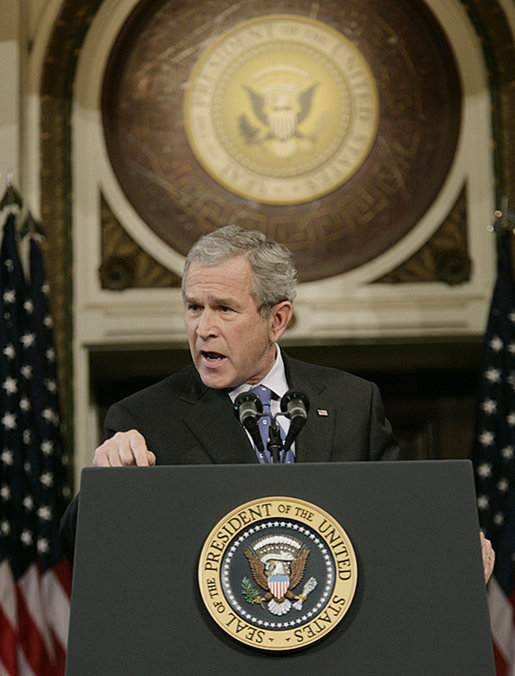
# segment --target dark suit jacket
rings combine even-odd
[[[156,456],[157,464],[236,464],[257,462],[256,454],[243,428],[234,414],[231,401],[226,391],[208,388],[201,381],[195,368],[191,365],[161,381],[116,403],[109,409],[104,423],[108,438],[116,432],[137,429],[145,437],[148,447]],[[297,462],[335,462],[397,459],[398,446],[384,412],[381,396],[376,385],[340,370],[318,366],[290,358],[283,352],[287,380],[290,387],[306,394],[310,402],[308,421],[295,441]],[[61,529],[61,540],[65,554],[72,558],[77,504],[74,500],[63,518]]]

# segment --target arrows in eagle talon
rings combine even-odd
[[[300,611],[302,609],[302,605],[311,591],[317,586],[317,581],[314,577],[310,577],[304,586],[303,590],[301,595],[299,595],[298,600],[292,605],[295,609]]]

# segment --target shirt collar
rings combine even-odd
[[[276,357],[273,365],[271,369],[260,382],[256,384],[263,385],[267,387],[280,398],[288,391],[288,384],[286,378],[284,363],[279,345],[276,343]],[[240,393],[245,392],[255,386],[249,383],[245,383],[228,392],[233,403]]]

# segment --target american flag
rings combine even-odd
[[[515,594],[515,456],[515,294],[511,258],[511,231],[506,231],[499,240],[498,274],[491,305],[487,328],[483,370],[480,386],[476,436],[473,451],[476,479],[477,499],[481,526],[487,538],[491,540],[496,554],[495,570],[488,586],[488,596],[497,674],[501,676],[515,673],[515,626],[514,622]]]
[[[52,346],[52,330],[39,236],[29,215],[20,231],[25,231],[25,267],[20,256],[15,214],[10,212],[5,222],[0,257],[0,289],[2,313],[0,324],[0,591],[0,676],[51,676],[64,673],[70,599],[71,567],[60,555],[58,540],[59,519],[70,493],[61,443],[56,380],[55,352]]]

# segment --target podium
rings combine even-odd
[[[144,468],[84,469],[81,483],[66,675],[129,676],[222,674],[271,675],[289,673],[358,676],[404,674],[412,675],[461,674],[484,676],[495,673],[480,549],[472,467],[469,461],[412,461],[408,462],[307,464],[278,466],[246,465],[175,466]],[[223,629],[210,614],[199,586],[198,567],[208,537],[218,523],[235,509],[254,500],[265,500],[274,496],[283,496],[319,507],[338,521],[351,541],[357,567],[357,582],[351,603],[342,619],[322,638],[290,650],[267,650],[240,642]]]

